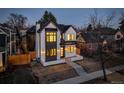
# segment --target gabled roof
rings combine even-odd
[[[5,33],[9,35],[11,30],[11,33],[15,33],[15,32],[14,28],[13,30],[11,26],[10,28],[9,26],[4,24],[0,24],[0,29],[5,32]]]
[[[96,36],[91,32],[84,32],[81,34],[84,39],[87,43],[94,43],[98,41],[97,38],[98,37],[94,37]]]
[[[115,34],[118,32],[122,32],[120,33],[124,35],[124,32],[120,30],[117,30]]]
[[[36,31],[36,26],[33,26],[27,30],[27,33],[35,33]]]
[[[48,21],[50,22],[46,22],[45,24],[40,24],[40,28],[38,32],[42,31],[42,29],[43,29],[50,23],[54,24],[60,31],[61,33],[65,33],[69,28],[70,27],[72,27],[76,32],[76,29],[71,25],[58,24],[56,24],[51,21]]]
[[[72,26],[70,25],[58,24],[57,26],[61,31],[61,33],[65,33],[69,28],[70,27]]]
[[[85,42],[84,37],[83,38],[81,34],[78,34],[80,35],[76,35],[78,36],[76,37],[78,42]]]
[[[0,34],[2,34],[9,35],[5,32],[4,32],[0,27]]]
[[[51,23],[55,25],[57,28],[57,24],[53,23],[55,22],[49,21],[43,24],[40,24],[40,28],[38,32],[42,31],[49,23]]]
[[[114,35],[117,31],[115,29],[106,27],[104,27],[97,30],[92,31],[96,34],[107,35]]]

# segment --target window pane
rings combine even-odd
[[[62,57],[63,55],[63,48],[61,46],[61,53],[60,51]]]
[[[49,50],[47,50],[47,56],[49,56]]]
[[[54,49],[54,57],[56,54],[56,49]]]

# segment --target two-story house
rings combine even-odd
[[[76,54],[76,31],[73,26],[69,25],[54,24],[53,22],[49,22],[43,25],[40,25],[40,23],[36,23],[36,56],[44,66],[52,65],[56,64],[65,63],[66,59],[68,58],[72,61],[80,60],[84,58]]]
[[[7,59],[7,48],[6,50],[7,46],[7,35],[0,27],[0,72],[4,70],[4,67],[6,67]]]
[[[16,37],[16,31],[10,27],[6,26],[8,25],[0,24],[0,27],[1,31],[7,35],[7,48],[6,49],[8,53],[6,54],[11,55],[16,54],[17,50],[16,43],[17,38]]]

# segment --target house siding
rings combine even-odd
[[[74,45],[65,45],[65,57],[69,57],[76,56],[76,46]],[[73,34],[74,36],[74,40],[72,41],[76,41],[76,34],[75,30],[71,27],[69,28],[68,29],[65,33],[65,39],[64,37],[65,41],[69,41],[67,39],[67,35],[69,34]],[[66,50],[68,46],[73,46],[74,47],[74,51],[72,53],[68,53]]]

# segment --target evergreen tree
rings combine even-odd
[[[124,21],[123,19],[120,23],[120,30],[124,32]]]
[[[90,23],[87,28],[87,31],[92,31],[92,25]]]
[[[42,17],[41,20],[38,21],[42,24],[48,23],[47,22],[51,21],[56,24],[57,24],[57,22],[56,18],[51,12],[45,11],[45,12]]]

